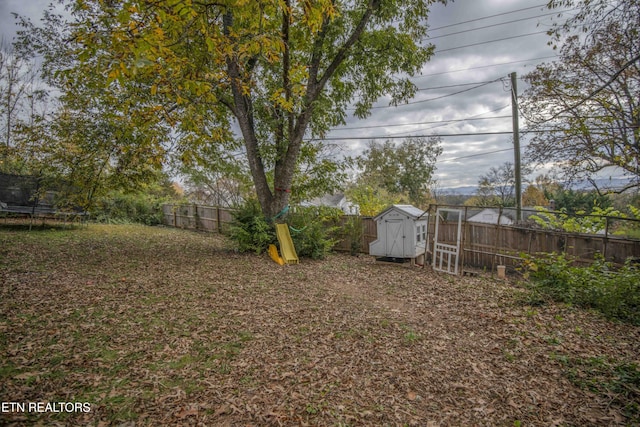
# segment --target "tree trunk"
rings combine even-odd
[[[312,116],[313,104],[339,66],[347,57],[349,51],[360,37],[375,11],[381,4],[381,0],[371,0],[358,24],[320,76],[319,72],[322,58],[321,41],[326,27],[320,31],[309,66],[309,79],[304,102],[304,107],[298,116],[288,113],[286,122],[288,126],[287,143],[283,140],[274,169],[274,187],[272,192],[268,184],[263,160],[261,156],[255,130],[251,96],[243,88],[243,84],[249,85],[250,76],[243,76],[236,58],[227,57],[227,70],[232,82],[233,102],[231,108],[238,121],[244,139],[248,161],[258,199],[264,215],[268,218],[274,218],[288,205],[291,193],[291,187],[304,136]],[[283,83],[287,98],[291,96],[289,84],[288,11],[283,13],[283,24],[282,31],[286,47],[283,60]],[[233,19],[232,11],[227,11],[223,18],[225,33],[228,37]],[[243,69],[251,70],[252,66]]]
[[[227,71],[231,80],[231,86],[233,97],[233,103],[230,107],[237,120],[242,133],[247,153],[248,164],[251,172],[257,196],[263,212],[266,217],[274,217],[273,194],[270,189],[267,181],[264,167],[264,163],[259,151],[258,141],[255,132],[252,102],[250,96],[243,89],[243,81],[241,72],[236,58],[228,57],[226,61],[227,63]],[[223,18],[225,29],[225,34],[229,37],[229,29],[232,25],[233,19],[233,15],[231,11],[227,11]]]

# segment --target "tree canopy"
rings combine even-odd
[[[389,140],[382,143],[371,142],[361,155],[354,159],[355,163],[360,171],[354,187],[350,190],[351,196],[361,206],[377,199],[373,206],[384,208],[388,202],[404,201],[423,208],[428,204],[429,188],[434,183],[433,176],[437,157],[442,153],[441,140],[436,137],[425,138],[408,137],[397,145]],[[365,200],[371,198],[369,202]]]
[[[18,23],[22,27],[14,44],[15,55],[27,63],[39,64],[37,81],[41,89],[28,98],[33,104],[44,91],[49,95],[40,99],[46,107],[39,110],[33,105],[14,121],[10,149],[6,150],[6,157],[12,165],[11,172],[38,176],[46,186],[48,182],[58,189],[63,181],[65,190],[58,195],[64,203],[90,209],[99,195],[114,190],[134,191],[145,185],[166,178],[162,173],[170,127],[157,121],[153,126],[140,126],[141,120],[117,107],[127,103],[136,86],[135,82],[130,82],[127,87],[105,87],[99,64],[94,63],[95,71],[86,74],[80,66],[78,41],[74,39],[74,28],[52,6],[43,12],[42,26],[37,26],[25,18],[19,18]]]
[[[477,194],[479,199],[487,206],[515,206],[514,188],[515,186],[515,171],[513,162],[506,162],[498,167],[491,167],[487,174],[480,176],[478,183],[478,187]]]
[[[524,93],[522,105],[523,114],[530,128],[539,130],[530,143],[526,154],[534,161],[542,164],[553,163],[567,181],[587,180],[597,187],[596,179],[605,172],[610,175],[622,173],[630,182],[619,191],[640,186],[640,3],[636,0],[596,0],[577,2],[573,0],[554,0],[549,3],[549,8],[568,7],[579,7],[579,12],[549,31],[554,46],[559,46],[559,61],[541,65],[523,78],[532,86]]]
[[[115,95],[111,107],[136,123],[142,133],[160,124],[171,125],[184,161],[197,156],[199,145],[216,146],[220,152],[236,151],[244,156],[264,214],[271,217],[288,203],[297,182],[304,182],[305,169],[299,164],[305,145],[312,137],[322,137],[331,127],[344,123],[348,107],[353,107],[357,117],[365,117],[375,101],[384,95],[393,104],[407,101],[417,90],[408,78],[417,73],[433,53],[433,46],[424,42],[427,28],[425,23],[432,1],[395,0],[315,1],[272,0],[247,2],[242,0],[210,1],[162,1],[132,0],[117,2],[98,0],[74,0],[70,4],[73,17],[67,42],[73,51],[72,59],[58,67],[58,74],[66,74],[68,80],[79,79]],[[293,179],[297,172],[302,175],[300,180]]]

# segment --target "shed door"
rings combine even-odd
[[[404,221],[400,219],[396,220],[385,220],[386,226],[386,246],[385,248],[386,256],[393,257],[404,257]]]

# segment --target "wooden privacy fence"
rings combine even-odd
[[[607,233],[595,234],[573,233],[537,228],[525,225],[486,224],[466,221],[478,209],[446,206],[448,208],[458,208],[462,211],[461,266],[494,270],[497,265],[505,265],[512,269],[518,266],[522,254],[535,255],[546,253],[564,253],[583,262],[591,262],[597,253],[602,254],[606,260],[618,264],[624,263],[627,258],[640,258],[640,240],[617,237]],[[188,229],[203,230],[223,233],[228,230],[232,219],[231,209],[196,205],[163,205],[164,225]],[[343,216],[337,225],[339,230],[335,250],[342,251],[369,253],[369,244],[377,239],[377,225],[372,217]],[[438,230],[438,241],[455,243],[458,224],[457,218],[441,219]],[[428,236],[429,247],[426,255],[430,256],[433,245],[435,229],[435,214],[438,206],[433,205],[429,207]]]
[[[500,213],[495,223],[480,223],[467,220],[483,209],[463,206],[446,207],[457,209],[462,213],[461,264],[468,267],[494,269],[496,265],[505,265],[511,268],[517,267],[524,254],[533,256],[547,253],[563,253],[584,263],[592,262],[596,254],[600,254],[608,261],[621,265],[629,258],[640,258],[640,240],[611,235],[612,226],[619,218],[606,218],[606,228],[596,233],[576,233],[542,228],[530,219],[509,224],[498,224],[500,217],[506,218],[510,214],[509,209],[494,208]],[[458,218],[441,219],[438,234],[438,241],[456,242]],[[433,244],[435,229],[435,216],[438,206],[434,205],[429,207],[429,242]],[[530,210],[524,213],[523,218],[531,217],[536,211]]]
[[[233,210],[229,208],[223,208],[193,204],[164,204],[162,208],[163,212],[163,224],[169,226],[180,228],[224,233],[229,230],[233,218],[232,214]],[[340,230],[337,237],[338,241],[334,249],[338,251],[350,251],[354,248],[357,252],[368,253],[369,244],[377,238],[376,224],[371,217],[362,217],[351,215],[346,215],[341,217],[337,225]],[[361,222],[362,231],[359,235],[359,241],[352,246],[354,234],[347,231],[348,224],[353,221]]]
[[[592,262],[597,253],[602,254],[606,260],[619,264],[623,264],[627,258],[640,258],[640,241],[610,236],[564,232],[552,230],[535,229],[509,225],[494,225],[464,222],[461,243],[462,265],[479,268],[493,268],[498,264],[510,267],[516,267],[524,254],[531,255],[538,255],[544,253],[564,253],[582,262]],[[439,234],[441,239],[454,241],[457,223],[445,222],[440,225]]]
[[[545,253],[564,253],[584,263],[592,262],[596,254],[600,254],[608,261],[621,265],[629,258],[640,259],[640,240],[621,237],[610,234],[610,229],[597,234],[573,233],[536,227],[530,221],[515,225],[509,224],[492,224],[472,222],[466,220],[483,209],[460,206],[442,206],[432,205],[428,210],[428,258],[432,253],[435,230],[435,215],[438,207],[461,210],[462,216],[462,224],[460,240],[461,266],[494,270],[497,265],[505,265],[512,269],[518,266],[524,253],[533,256]],[[354,247],[359,247],[361,252],[368,253],[370,243],[377,239],[377,225],[372,217],[360,217],[362,232],[359,236],[347,231],[349,227],[344,227],[355,217],[345,216],[341,220],[342,231],[335,249],[346,251],[352,251]],[[457,236],[458,218],[443,218],[438,227],[438,241],[455,244]],[[352,244],[354,236],[356,241]]]
[[[165,204],[162,206],[163,214],[163,224],[175,227],[195,230],[199,230],[223,233],[227,231],[232,220],[231,209],[207,206],[191,204],[187,205],[181,205]]]
[[[365,217],[353,215],[345,215],[340,218],[340,221],[337,225],[339,229],[337,237],[338,241],[334,247],[336,251],[343,251],[364,253],[369,254],[369,244],[377,239],[377,227],[375,222],[372,217]],[[353,230],[354,222],[357,227]]]

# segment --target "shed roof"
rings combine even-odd
[[[422,216],[426,212],[416,207],[411,205],[400,205],[394,204],[377,215],[373,220],[376,220],[393,210],[400,211],[400,212],[409,216],[413,219],[417,219]]]

